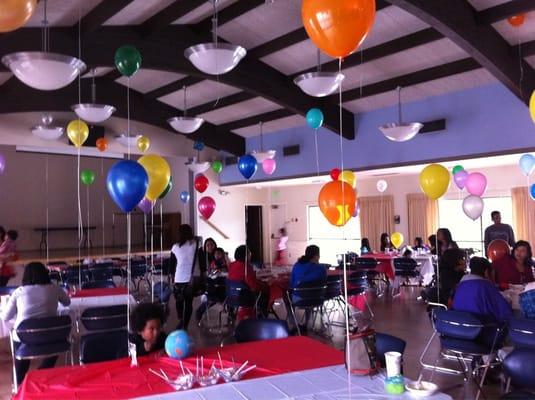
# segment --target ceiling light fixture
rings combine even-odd
[[[42,125],[38,125],[31,128],[32,134],[42,139],[47,140],[57,140],[62,136],[64,132],[64,128],[59,126],[52,126],[53,118],[50,114],[43,114],[41,118]]]
[[[62,88],[68,85],[81,73],[86,69],[85,63],[77,58],[57,53],[53,53],[49,52],[49,31],[47,17],[47,0],[44,0],[43,36],[42,47],[43,51],[29,51],[12,53],[2,57],[2,63],[21,81],[25,84],[35,89],[42,90],[54,90]]]
[[[317,71],[315,72],[304,73],[299,75],[294,79],[294,83],[304,92],[309,95],[315,97],[324,97],[330,95],[336,91],[345,77],[342,73],[336,72],[321,72],[320,50],[318,48],[317,53]]]
[[[184,53],[185,57],[199,70],[207,74],[214,75],[218,75],[226,73],[234,69],[247,53],[246,49],[241,46],[228,43],[219,43],[217,32],[217,6],[218,0],[211,0],[213,3],[213,10],[212,27],[213,41],[209,43],[204,43],[192,46],[186,49]]]
[[[203,173],[209,169],[211,164],[209,163],[211,162],[198,162],[196,157],[193,157],[191,161],[184,164],[188,167],[189,170],[193,172],[194,175],[201,173]]]
[[[179,117],[174,117],[167,120],[168,123],[177,131],[186,134],[190,134],[196,131],[203,123],[205,119],[198,117],[187,117],[187,90],[186,86],[183,86],[184,99],[183,116]]]
[[[143,135],[133,135],[121,134],[117,136],[116,135],[115,140],[123,146],[128,148],[129,146],[132,147],[136,146],[137,140]]]
[[[272,159],[274,158],[276,154],[276,150],[270,150],[264,151],[263,142],[263,122],[259,122],[260,132],[260,150],[253,150],[251,154],[256,158],[257,162],[261,164],[261,163],[267,159]]]
[[[94,68],[92,71],[91,98],[91,103],[84,103],[76,104],[71,107],[78,117],[88,122],[93,123],[99,123],[104,121],[111,117],[111,116],[116,110],[116,108],[110,105],[100,104],[96,104],[96,90],[95,77],[96,71]]]
[[[407,141],[413,138],[420,131],[423,126],[423,123],[416,122],[406,123],[402,122],[401,97],[401,87],[397,87],[398,97],[398,123],[389,123],[379,126],[379,129],[389,140],[397,142],[402,142]]]

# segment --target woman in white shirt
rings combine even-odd
[[[37,262],[33,262],[26,265],[22,280],[22,286],[18,287],[11,295],[5,308],[2,313],[1,318],[5,321],[15,318],[14,328],[16,329],[22,321],[32,318],[48,317],[57,315],[58,302],[67,307],[70,303],[70,299],[62,288],[56,285],[51,284],[47,269],[42,263]],[[30,364],[30,360],[15,360],[15,366],[18,384],[21,384],[29,368]],[[52,368],[57,360],[57,356],[43,359],[39,368]],[[21,344],[14,331],[13,336],[15,351]]]
[[[178,243],[174,244],[171,250],[171,260],[176,263],[174,282],[174,291],[178,321],[177,329],[182,329],[187,330],[192,313],[192,306],[194,295],[194,280],[200,277],[200,272],[196,258],[197,252],[197,242],[194,238],[192,229],[190,225],[184,224],[179,227],[178,237],[179,239]]]

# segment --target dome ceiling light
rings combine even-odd
[[[263,123],[259,121],[260,133],[260,150],[253,150],[251,153],[256,159],[259,164],[261,164],[267,159],[272,159],[274,158],[276,154],[276,150],[270,150],[264,151],[263,140]]]
[[[198,130],[203,123],[205,119],[198,117],[187,117],[187,90],[186,86],[183,86],[184,99],[183,106],[183,116],[173,117],[167,120],[171,127],[177,131],[184,134],[190,134]]]
[[[92,98],[91,103],[84,103],[76,104],[71,107],[78,117],[88,122],[93,123],[100,123],[110,118],[112,114],[116,111],[116,108],[110,105],[100,104],[96,103],[96,90],[95,77],[96,71],[94,68],[92,71],[91,98]]]
[[[423,124],[418,122],[412,122],[408,123],[402,122],[401,97],[401,87],[397,87],[398,97],[398,123],[389,123],[379,126],[379,129],[383,134],[387,138],[392,141],[399,142],[404,142],[409,140],[416,136],[423,126]]]
[[[335,92],[339,87],[345,77],[342,73],[336,72],[321,72],[320,51],[318,48],[317,53],[317,71],[315,72],[304,73],[299,75],[294,79],[294,83],[305,93],[314,97],[325,97]]]
[[[53,117],[49,114],[43,114],[41,118],[42,124],[32,127],[31,130],[32,134],[42,139],[47,140],[57,140],[62,136],[64,132],[64,128],[60,126],[52,126],[53,121]]]

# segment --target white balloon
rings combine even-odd
[[[484,207],[484,203],[480,196],[470,195],[464,199],[462,204],[463,210],[466,215],[473,220],[478,219],[481,215],[483,211]]]
[[[380,193],[382,193],[387,190],[388,185],[386,181],[384,180],[379,180],[376,185],[377,189]]]

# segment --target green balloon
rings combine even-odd
[[[95,178],[95,174],[93,171],[89,170],[83,170],[82,172],[81,170],[80,176],[81,182],[86,185],[90,185],[94,182]]]
[[[212,162],[211,167],[214,172],[218,174],[222,172],[223,166],[221,162],[222,161],[216,160]]]
[[[160,195],[160,196],[157,198],[162,199],[171,191],[173,185],[172,184],[171,180],[170,180],[167,186],[164,190]]]
[[[454,166],[454,167],[452,171],[453,175],[454,175],[459,172],[464,170],[464,169],[461,165],[458,165]]]
[[[126,45],[122,46],[116,50],[114,60],[115,60],[115,64],[119,72],[123,75],[129,77],[133,75],[137,72],[141,65],[142,58],[140,52],[134,46]]]

